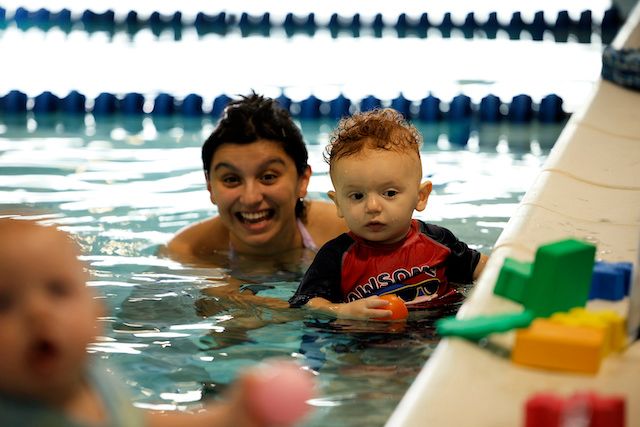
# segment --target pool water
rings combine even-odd
[[[91,277],[89,284],[107,307],[108,315],[101,320],[106,332],[89,350],[109,362],[131,387],[136,406],[163,409],[197,407],[202,398],[215,398],[242,369],[272,356],[294,359],[317,374],[320,387],[319,397],[312,402],[316,409],[305,425],[373,426],[382,426],[438,343],[433,326],[434,317],[455,313],[456,305],[434,312],[415,313],[405,325],[379,322],[336,321],[312,317],[301,310],[277,310],[247,305],[241,301],[219,301],[203,292],[206,288],[223,284],[227,274],[249,276],[266,288],[259,294],[287,300],[294,292],[305,266],[274,266],[253,271],[246,266],[223,268],[183,265],[158,254],[163,244],[181,227],[216,213],[209,201],[200,164],[200,145],[214,124],[208,119],[194,121],[138,119],[128,121],[84,118],[28,118],[0,123],[0,212],[14,211],[58,226],[74,235],[81,245]],[[427,209],[416,216],[451,228],[464,241],[487,254],[539,169],[562,126],[485,126],[472,132],[469,144],[461,147],[451,142],[457,129],[447,124],[418,125],[426,140],[423,149],[424,175],[435,184]],[[321,154],[334,121],[320,120],[300,123],[309,146],[313,174],[309,198],[324,199],[331,186]]]

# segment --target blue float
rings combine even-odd
[[[509,106],[508,115],[509,121],[512,123],[525,123],[530,122],[533,116],[532,101],[530,95],[521,94],[513,97],[511,102]]]
[[[8,93],[7,93],[3,99],[3,108],[5,113],[10,114],[25,114],[27,111],[27,95],[20,91],[12,90]]]
[[[86,96],[82,94],[75,90],[71,90],[67,96],[60,99],[60,110],[65,113],[69,114],[80,115],[84,115],[86,112]]]
[[[503,119],[503,115],[501,111],[501,107],[502,103],[499,97],[492,94],[489,94],[481,99],[479,110],[479,117],[481,122],[496,123]]]
[[[115,114],[118,110],[119,106],[119,101],[115,95],[107,92],[102,92],[95,98],[93,107],[92,112],[94,116],[106,116]]]
[[[426,97],[422,99],[419,108],[418,116],[419,120],[427,122],[435,122],[441,120],[443,115],[440,107],[441,101],[440,99],[430,94]]]
[[[232,100],[231,98],[224,94],[222,94],[215,98],[213,102],[211,113],[212,116],[217,117],[221,116],[223,112],[226,107]]]
[[[311,95],[305,99],[300,102],[300,108],[299,117],[303,119],[315,119],[320,117],[321,113],[320,108],[322,104],[322,101],[313,95]]]
[[[145,99],[143,95],[139,93],[132,92],[125,94],[120,102],[120,109],[123,114],[127,116],[135,115],[139,115],[144,113],[144,105]]]
[[[542,123],[556,123],[562,121],[566,115],[563,109],[563,100],[557,94],[551,94],[544,97],[541,101],[539,105],[538,114],[538,120]]]
[[[183,116],[193,117],[197,117],[203,115],[203,99],[200,95],[194,94],[190,94],[185,97],[180,105],[180,111]]]
[[[399,96],[392,100],[390,106],[394,109],[399,112],[407,119],[411,119],[412,115],[411,108],[411,101],[405,98],[403,94],[399,94]]]
[[[276,98],[277,103],[284,109],[290,112],[291,110],[292,101],[290,98],[283,94],[282,94]]]
[[[34,105],[32,111],[36,114],[50,114],[58,112],[59,102],[59,98],[50,91],[45,91],[37,95],[34,99]]]
[[[175,110],[175,99],[173,96],[166,93],[159,93],[154,100],[154,104],[152,114],[158,116],[169,116],[174,114]]]
[[[360,101],[360,110],[364,112],[365,111],[370,111],[376,109],[381,108],[382,104],[381,100],[372,95],[369,95]]]
[[[451,102],[449,106],[449,110],[447,116],[451,120],[462,120],[470,118],[472,113],[472,109],[471,100],[469,96],[463,94],[459,94],[454,97]]]
[[[339,96],[329,102],[329,118],[336,120],[340,119],[343,117],[350,115],[352,102],[341,93]]]

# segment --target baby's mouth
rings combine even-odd
[[[28,356],[28,360],[31,366],[38,372],[43,373],[53,368],[57,359],[60,357],[60,350],[52,341],[45,339],[40,339],[32,345]]]
[[[276,212],[272,209],[266,209],[261,211],[251,212],[237,212],[235,215],[238,220],[244,223],[253,224],[258,223],[265,220],[272,219]]]

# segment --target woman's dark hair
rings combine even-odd
[[[299,177],[303,174],[308,166],[308,154],[302,134],[300,130],[293,121],[288,111],[283,108],[273,99],[253,93],[238,100],[230,102],[225,109],[222,116],[214,130],[204,143],[202,147],[202,159],[204,172],[208,180],[212,160],[216,150],[223,144],[227,143],[240,144],[249,144],[262,139],[279,143],[285,152],[293,161]],[[296,205],[296,217],[303,218],[305,209],[303,201],[299,200]]]

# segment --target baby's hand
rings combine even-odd
[[[391,310],[383,309],[389,305],[389,302],[377,296],[372,296],[348,303],[341,304],[336,311],[339,318],[348,319],[357,319],[364,320],[385,318],[389,318],[392,314]]]

